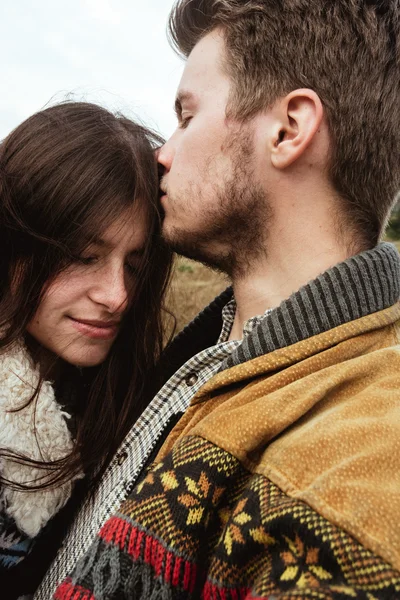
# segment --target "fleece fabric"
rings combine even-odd
[[[73,442],[67,423],[69,416],[56,401],[52,384],[44,380],[34,401],[30,402],[40,380],[40,372],[22,342],[14,345],[0,355],[0,448],[21,454],[29,459],[52,461],[63,458],[72,450]],[[31,484],[41,480],[51,472],[28,464],[22,464],[3,456],[0,460],[0,475],[12,485],[2,485],[0,495],[0,548],[0,562],[3,567],[10,568],[21,562],[30,550],[34,540],[49,521],[65,504],[71,495],[74,480],[57,487],[34,491],[24,491],[13,488],[12,483]]]

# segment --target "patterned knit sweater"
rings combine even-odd
[[[255,337],[231,356],[225,368],[202,388],[179,423],[175,426],[148,472],[117,513],[103,526],[89,553],[82,558],[71,576],[61,583],[54,597],[60,600],[181,599],[200,598],[226,600],[265,598],[284,600],[303,598],[379,600],[400,597],[400,351],[399,256],[385,244],[335,267],[301,290],[268,316]],[[306,322],[307,304],[326,307]],[[347,284],[356,276],[360,287]]]

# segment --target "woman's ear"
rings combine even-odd
[[[313,90],[307,89],[297,89],[278,101],[276,114],[277,118],[274,127],[273,137],[271,151],[271,159],[273,166],[279,169],[283,169],[295,162],[304,152],[311,143],[321,124],[324,112],[322,103],[319,97]]]

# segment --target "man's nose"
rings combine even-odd
[[[165,172],[170,170],[173,159],[174,152],[172,144],[170,140],[165,143],[162,147],[157,150],[157,159],[159,167],[159,172],[161,176],[165,174]]]

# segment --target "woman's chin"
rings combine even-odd
[[[74,355],[72,352],[70,355],[60,356],[61,359],[75,367],[81,368],[94,367],[99,365],[105,361],[109,352],[109,351],[105,352],[101,352],[83,354],[77,353]]]

